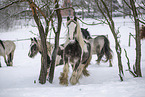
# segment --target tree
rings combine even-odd
[[[112,10],[110,11],[106,4],[104,0],[95,0],[95,2],[98,8],[103,16],[107,22],[112,33],[114,37],[115,41],[115,49],[117,54],[118,62],[119,72],[120,80],[123,81],[123,74],[124,76],[123,69],[121,55],[121,51],[122,53],[121,48],[121,47],[119,43],[118,36],[119,33],[117,32],[115,28],[115,24],[112,18]],[[104,9],[103,11],[101,7],[102,7],[103,5]]]
[[[28,6],[26,3],[27,2],[23,2],[17,1],[17,4],[16,1],[12,0],[1,0],[0,5],[0,10],[1,8],[0,14],[1,18],[0,16],[0,26],[1,24],[0,29],[3,30],[10,30],[8,29],[15,27],[13,26],[17,24],[17,21],[15,21],[21,18],[21,17],[25,17],[26,13],[28,16],[27,12],[28,14],[28,10],[26,10]],[[8,3],[12,5],[11,6],[3,8],[2,5],[7,5]]]
[[[131,17],[135,18],[134,19],[135,27],[135,31],[136,35],[135,33],[136,48],[136,59],[134,67],[134,71],[129,70],[134,77],[142,77],[141,70],[141,48],[140,35],[139,22],[141,22],[141,21],[138,16],[139,13],[136,6],[135,5],[135,1],[134,0],[130,0],[130,4],[128,3],[124,0],[123,0],[126,4],[127,6],[128,4],[128,8],[130,8],[132,12]]]
[[[43,12],[36,4],[36,3],[31,0],[20,0],[12,2],[11,3],[1,8],[0,9],[1,10],[2,10],[13,5],[14,4],[16,4],[22,2],[27,2],[29,5],[32,11],[33,16],[35,21],[36,22],[40,37],[41,41],[41,45],[43,50],[42,49],[41,60],[41,67],[39,79],[39,83],[43,84],[46,83],[47,67],[48,69],[50,64],[48,64],[47,59],[47,55],[48,57],[47,52],[46,40],[49,30],[49,25],[51,21],[53,24],[52,16],[53,18],[54,14],[55,10],[58,15],[58,19],[59,17],[58,22],[59,22],[58,25],[59,23],[57,30],[55,38],[56,39],[55,48],[53,52],[52,59],[53,59],[52,64],[54,60],[55,60],[58,48],[59,43],[58,39],[59,41],[59,36],[61,25],[61,19],[62,21],[61,15],[59,9],[53,9],[52,13],[49,16],[50,17],[47,17],[46,16]],[[40,19],[41,18],[39,14],[40,13],[43,18],[44,18],[46,22],[45,29],[44,28],[42,23]],[[54,3],[55,7],[56,6],[55,8],[58,8],[58,0],[55,0]],[[48,14],[46,11],[47,16],[48,16]],[[47,8],[49,8],[48,5]],[[44,5],[45,6],[48,4]],[[52,68],[52,65],[51,66]]]
[[[55,40],[54,49],[52,55],[52,60],[49,74],[49,82],[52,83],[53,81],[54,74],[55,64],[56,56],[58,51],[59,41],[60,29],[61,31],[62,18],[61,14],[60,9],[58,9],[56,8],[59,8],[59,4],[58,0],[55,0],[54,3],[55,5],[56,3],[55,8],[56,9],[58,10],[56,10],[56,12],[58,21],[57,25],[57,29],[56,31],[54,27],[53,29],[55,33]]]

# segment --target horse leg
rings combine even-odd
[[[100,64],[101,58],[102,58],[100,54],[101,53],[97,53],[98,60],[97,58],[96,62],[97,60],[97,64]]]
[[[0,59],[0,68],[1,66],[1,57]]]
[[[65,64],[63,68],[63,72],[61,72],[61,76],[59,77],[60,81],[59,84],[66,85],[68,85],[68,75],[69,69],[68,58],[65,59]]]
[[[87,69],[86,69],[90,63],[91,59],[92,59],[92,55],[90,54],[89,58],[85,64],[85,66],[82,72],[85,77],[86,75],[86,77],[90,75]]]
[[[70,81],[71,84],[74,85],[77,83],[78,83],[80,76],[81,78],[82,72],[84,69],[85,65],[84,64],[80,64],[80,65],[77,69],[76,71],[73,71]]]
[[[8,56],[7,61],[7,66],[12,66],[12,54],[11,52]]]
[[[98,45],[97,47],[96,45],[96,50],[97,58],[99,58],[95,61],[97,61],[97,64],[101,64],[100,63],[102,57],[99,56],[101,56],[100,45]]]
[[[8,59],[9,66],[12,66],[13,64],[14,51],[13,51],[9,54]]]
[[[109,60],[109,67],[112,67],[113,66],[110,58]]]
[[[6,56],[4,56],[4,60],[7,66],[9,66],[7,60]]]
[[[75,85],[78,81],[80,77],[79,75],[82,75],[78,73],[82,72],[80,73],[82,73],[83,68],[82,70],[79,68],[81,64],[80,63],[80,58],[75,64],[73,72],[70,79],[70,83],[73,85]]]

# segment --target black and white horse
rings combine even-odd
[[[59,76],[60,82],[60,84],[64,85],[68,85],[68,77],[69,67],[69,63],[71,63],[73,71],[70,79],[70,83],[73,85],[75,85],[78,81],[82,73],[84,74],[86,73],[88,74],[87,70],[86,69],[87,66],[90,61],[91,53],[91,47],[90,43],[86,43],[84,42],[80,27],[79,22],[78,22],[76,17],[73,18],[75,19],[69,19],[71,18],[67,17],[67,24],[66,22],[68,32],[67,35],[67,39],[65,45],[64,44],[63,57],[64,62],[63,73],[62,71],[60,78]],[[84,71],[85,73],[83,73]]]
[[[7,40],[5,41],[0,40],[0,56],[3,56],[6,64],[8,66],[12,66],[13,64],[13,59],[14,53],[16,46],[14,42],[12,41]],[[0,68],[1,66],[1,61],[0,63]]]
[[[88,40],[89,40],[89,41],[91,44],[92,50],[92,54],[97,54],[98,59],[96,60],[98,64],[99,64],[102,59],[102,58],[105,54],[106,60],[103,62],[107,62],[109,59],[109,66],[112,67],[112,61],[111,63],[112,57],[112,51],[110,47],[110,43],[107,37],[103,35],[98,35],[97,37],[93,38],[91,37],[89,31],[86,29],[81,28],[81,32],[82,32],[84,38]]]

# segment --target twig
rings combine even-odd
[[[83,21],[79,18],[76,19],[80,20],[83,24],[88,25],[95,25],[104,24],[108,24],[104,22],[106,21],[103,21],[99,20],[102,22],[98,23],[94,24],[95,23],[89,24]]]
[[[1,8],[0,9],[1,10],[2,10],[16,3],[23,2],[26,0],[19,0],[17,1],[11,2],[11,3]]]
[[[135,77],[137,77],[137,75],[132,71],[130,67],[130,63],[129,59],[127,55],[127,52],[124,48],[125,54],[125,56],[127,59],[128,71]]]

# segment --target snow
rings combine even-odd
[[[133,67],[132,66],[135,62],[135,42],[133,38],[131,38],[131,44],[130,48],[128,45],[129,33],[135,34],[134,33],[134,25],[132,21],[128,18],[124,19],[120,17],[114,19],[116,26],[116,30],[119,26],[120,36],[121,34],[120,42],[122,49],[122,60],[124,71],[124,80],[122,83],[120,80],[118,74],[117,55],[116,55],[114,39],[112,34],[110,31],[109,27],[106,25],[102,25],[90,26],[79,23],[81,27],[86,28],[90,31],[91,35],[104,35],[108,34],[108,36],[111,46],[112,51],[113,49],[113,67],[109,67],[109,62],[105,63],[101,62],[99,66],[95,61],[97,57],[98,56],[94,55],[88,68],[90,75],[89,77],[84,77],[83,75],[78,84],[74,85],[69,84],[68,86],[63,86],[59,84],[59,80],[60,72],[62,72],[62,70],[63,66],[60,66],[56,67],[55,72],[53,83],[51,85],[48,81],[47,83],[43,85],[38,83],[38,81],[40,70],[41,60],[40,62],[41,57],[39,53],[34,59],[29,58],[28,55],[29,48],[30,44],[30,40],[21,41],[17,41],[15,42],[16,46],[13,63],[13,67],[7,67],[5,63],[4,62],[3,57],[1,57],[1,62],[2,66],[0,69],[0,97],[56,97],[144,97],[145,93],[145,58],[145,54],[144,56],[145,49],[143,49],[145,46],[145,40],[141,41],[142,47],[142,56],[141,63],[142,73],[143,77],[139,78],[133,78],[131,74],[127,71],[126,70],[128,69],[127,65],[127,61],[124,53],[124,49],[126,49],[128,54],[129,59],[130,57],[131,68]],[[38,34],[38,30],[36,28],[30,26],[28,27],[24,27],[7,32],[1,32],[0,35],[0,39],[5,40],[12,40],[25,39],[36,36],[33,34],[29,32],[31,31],[35,33]],[[64,37],[66,29],[64,25],[61,31],[61,36],[59,37]],[[94,20],[90,19],[86,19],[83,21],[90,23],[95,22]],[[64,39],[60,39],[60,43],[64,43]],[[71,75],[72,71],[70,67],[70,71],[69,75]],[[63,21],[65,25],[66,20],[63,20]],[[52,37],[54,37],[54,34],[52,34]],[[53,39],[51,42],[54,43]],[[36,83],[33,82],[36,81]]]

